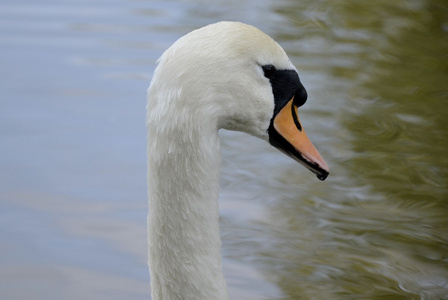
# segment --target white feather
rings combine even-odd
[[[149,262],[153,300],[189,299],[194,300],[228,299],[226,284],[222,273],[221,246],[218,219],[218,195],[220,162],[220,141],[217,133],[220,128],[242,131],[267,140],[267,130],[273,113],[274,101],[269,80],[263,76],[262,65],[272,64],[285,69],[295,69],[281,47],[269,37],[252,26],[233,22],[219,22],[194,31],[176,41],[160,58],[148,91],[147,115],[148,141],[148,185],[149,203],[148,226]]]

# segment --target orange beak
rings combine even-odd
[[[294,97],[277,113],[273,120],[269,132],[271,144],[306,167],[315,174],[321,180],[325,180],[329,173],[329,168],[327,164],[309,139],[300,122],[297,112],[298,107],[293,103]]]

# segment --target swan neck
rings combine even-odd
[[[149,117],[148,126],[148,184],[149,204],[148,227],[149,260],[152,294],[152,300],[187,299],[228,299],[227,290],[222,271],[221,244],[219,228],[218,197],[220,163],[220,142],[215,125],[199,124],[176,124],[179,126],[168,126],[163,130],[152,125]]]

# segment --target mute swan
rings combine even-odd
[[[147,94],[148,187],[149,203],[148,223],[149,265],[153,300],[189,299],[194,300],[228,299],[228,293],[222,270],[221,247],[218,219],[218,194],[220,162],[220,142],[217,131],[221,128],[245,132],[267,141],[302,164],[316,174],[319,179],[324,180],[329,172],[328,166],[306,136],[297,114],[297,108],[305,103],[307,94],[299,79],[297,71],[282,48],[268,36],[254,27],[236,22],[221,22],[203,27],[180,38],[160,57]]]

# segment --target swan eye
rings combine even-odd
[[[277,71],[277,69],[272,65],[266,65],[262,66],[262,67],[264,74],[264,76],[270,79],[274,77],[274,76]]]

